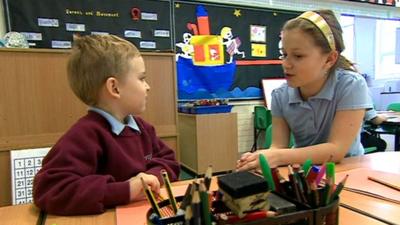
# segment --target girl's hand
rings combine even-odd
[[[258,158],[262,151],[256,151],[258,152],[249,153],[251,152],[244,153],[241,157],[237,162],[236,168],[238,171],[255,170],[259,169],[259,160]]]

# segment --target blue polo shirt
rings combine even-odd
[[[292,88],[285,84],[278,88],[272,91],[272,97],[271,112],[273,116],[283,118],[287,122],[295,140],[295,147],[304,147],[323,143],[327,142],[336,111],[362,109],[368,109],[373,107],[368,95],[368,88],[364,78],[357,73],[350,71],[341,69],[337,69],[326,81],[324,86],[316,96],[311,97],[306,101],[302,100],[298,88]],[[360,142],[360,137],[358,134],[347,154],[347,156],[363,155],[364,150]]]
[[[99,108],[94,107],[90,107],[89,110],[92,111],[96,112],[102,116],[107,120],[111,127],[112,132],[116,135],[119,135],[123,130],[125,126],[127,126],[134,130],[139,131],[140,133],[140,129],[137,124],[137,123],[131,114],[125,118],[125,124],[122,123],[112,115],[105,111]]]

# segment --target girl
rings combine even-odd
[[[258,154],[264,154],[271,167],[295,163],[302,163],[307,159],[312,159],[313,163],[322,163],[332,157],[332,161],[338,162],[346,156],[350,156],[363,154],[363,148],[361,144],[359,135],[364,115],[366,109],[372,108],[372,104],[368,94],[368,87],[363,77],[355,72],[353,65],[344,57],[340,55],[344,48],[341,27],[332,10],[306,11],[298,17],[286,22],[282,30],[282,46],[283,55],[282,64],[287,83],[272,92],[272,144],[270,150],[262,150],[252,153],[244,153],[237,163],[237,170],[250,170],[259,169]],[[294,134],[295,144],[294,148],[288,148],[290,133]]]

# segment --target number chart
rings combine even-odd
[[[42,161],[43,157],[47,154],[50,148],[38,148],[36,149],[16,150],[10,151],[11,166],[12,192],[12,203],[13,205],[29,203],[33,201],[32,195],[32,191],[33,181],[35,175],[40,169],[42,165]]]

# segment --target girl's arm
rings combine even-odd
[[[265,150],[260,150],[254,153],[245,153],[238,162],[237,167],[238,170],[250,170],[259,168],[258,158],[258,154],[264,154],[266,157],[271,167],[275,167],[290,164],[297,163],[302,164],[307,159],[312,159],[313,163],[320,164],[326,161],[332,156],[332,161],[339,162],[344,158],[359,132],[363,120],[365,109],[359,109],[355,110],[349,110],[337,111],[332,125],[330,135],[327,142],[321,144],[293,149],[287,147],[289,142],[289,129],[287,123],[281,118],[273,118],[272,144],[271,149]]]

